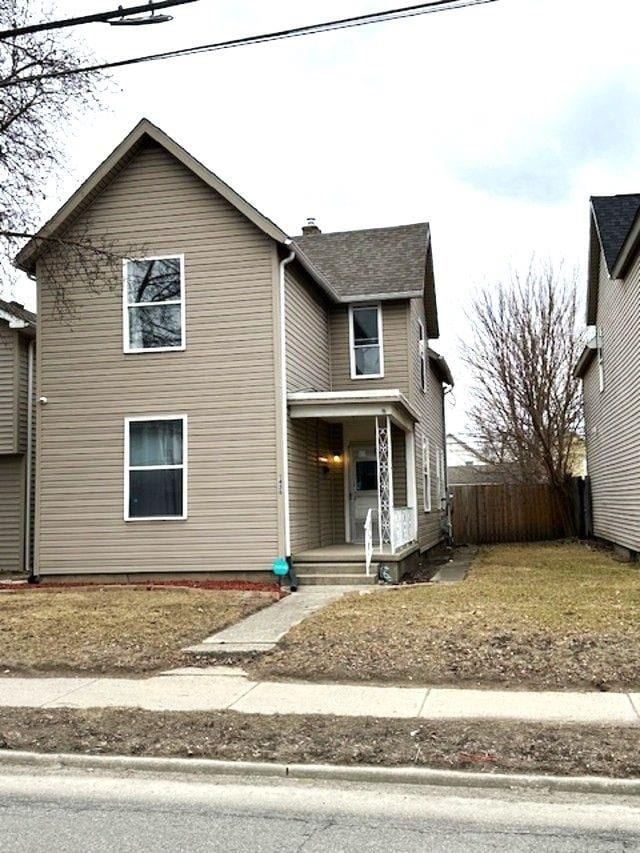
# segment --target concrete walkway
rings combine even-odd
[[[276,603],[205,639],[200,644],[188,647],[185,651],[201,654],[209,654],[259,652],[269,651],[290,629],[313,613],[348,593],[361,592],[352,586],[338,586],[329,585],[320,587],[311,586],[302,588]]]
[[[255,682],[246,677],[241,669],[229,667],[212,667],[207,669],[185,668],[146,679],[90,678],[0,678],[0,707],[67,708],[141,708],[156,711],[211,711],[230,710],[250,714],[320,714],[358,717],[373,716],[388,718],[471,719],[515,720],[559,723],[640,725],[640,694],[606,693],[499,691],[457,689],[279,682]]]

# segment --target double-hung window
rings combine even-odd
[[[436,452],[437,485],[437,490],[438,500],[441,502],[447,498],[446,489],[445,455],[443,450],[439,448]]]
[[[427,355],[427,345],[424,324],[419,319],[418,324],[418,352],[420,375],[420,382],[422,391],[425,392],[427,387],[427,365],[426,361]]]
[[[349,307],[349,315],[350,361],[351,379],[368,378],[381,378],[384,374],[382,324],[381,307],[380,304]]]
[[[187,418],[184,414],[174,416],[136,417],[125,418],[125,465],[124,514],[125,520],[150,520],[185,519],[187,515]]]
[[[152,351],[183,350],[185,345],[184,257],[179,255],[163,257],[125,260],[123,265],[124,281],[123,329],[125,353]]]
[[[422,459],[423,481],[423,506],[425,512],[431,512],[431,481],[430,458],[430,444],[429,439],[425,436],[422,440]]]

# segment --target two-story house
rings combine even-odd
[[[39,314],[36,524],[36,570],[41,576],[180,573],[263,578],[277,558],[287,558],[303,583],[340,579],[355,582],[376,578],[379,568],[393,578],[444,538],[446,525],[446,477],[443,393],[452,380],[446,364],[427,344],[439,335],[430,233],[426,224],[327,234],[310,224],[293,239],[149,121],[143,119],[20,253],[17,265],[37,277]],[[81,265],[66,261],[58,237],[70,246],[92,238],[108,249],[92,256],[108,286],[95,288]],[[61,291],[74,308],[72,318],[55,309]],[[53,237],[57,252],[47,253]]]
[[[21,572],[29,569],[32,563],[35,432],[34,406],[35,380],[35,346],[36,316],[18,303],[0,300],[0,572]]]
[[[640,194],[591,198],[591,211],[586,319],[589,335],[575,372],[583,381],[587,466],[591,492],[593,533],[597,537],[615,544],[627,556],[634,558],[640,551],[640,359],[638,348],[640,336]]]

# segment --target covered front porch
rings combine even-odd
[[[416,473],[414,427],[416,416],[406,398],[398,390],[363,392],[308,392],[289,394],[289,424],[292,551],[294,565],[299,573],[308,575],[311,566],[319,577],[324,567],[332,570],[327,575],[377,577],[380,563],[391,564],[418,549],[417,536]]]

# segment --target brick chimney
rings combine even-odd
[[[322,233],[320,228],[317,226],[316,221],[314,217],[308,217],[306,225],[303,226],[302,231],[303,236],[310,236]]]

